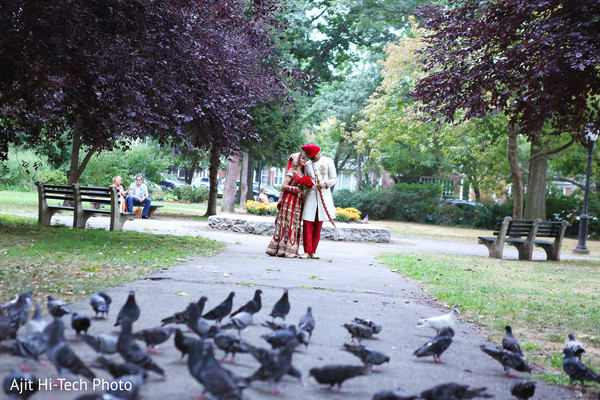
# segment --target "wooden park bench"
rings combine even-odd
[[[547,255],[547,260],[556,261],[560,261],[560,252],[564,235],[569,223],[566,221],[556,222],[558,221],[544,221],[539,226],[535,242],[535,246],[542,247],[545,251]],[[537,237],[555,238],[553,242],[545,240],[538,240]]]
[[[47,185],[42,182],[36,182],[38,189],[39,205],[38,220],[39,224],[50,225],[52,216],[57,212],[68,210],[73,211],[74,215],[73,227],[81,228],[85,228],[88,219],[93,216],[100,215],[106,215],[110,217],[110,231],[122,230],[123,224],[127,221],[136,218],[132,213],[120,213],[119,200],[116,188],[114,186],[106,187],[94,187],[90,186],[82,187],[76,184],[70,185]],[[84,208],[83,203],[110,205],[110,210],[95,208]],[[61,200],[68,203],[61,205],[48,205],[47,199]]]
[[[494,233],[494,237],[478,237],[478,242],[487,246],[489,251],[489,258],[502,258],[504,243],[512,245],[517,248],[519,256],[519,260],[531,260],[532,256],[534,243],[537,232],[541,223],[541,219],[531,220],[514,220],[510,217],[506,217],[498,221]]]

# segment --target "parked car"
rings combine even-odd
[[[170,191],[177,187],[180,187],[185,185],[185,183],[178,180],[172,177],[170,177],[166,175],[161,174],[162,178],[164,179],[159,182],[159,184],[162,188]]]
[[[265,188],[266,190],[265,192],[268,198],[270,203],[274,203],[278,201],[280,193],[281,192],[272,187],[268,186],[261,186],[261,188]],[[253,193],[255,198],[257,199],[259,194],[258,185],[258,183],[254,183],[253,188]]]
[[[203,187],[209,190],[210,190],[210,184],[206,182],[198,182],[196,186],[192,185],[192,186],[197,187]],[[217,188],[218,188],[217,193],[217,198],[222,198],[223,193],[223,189],[222,185],[218,185]]]

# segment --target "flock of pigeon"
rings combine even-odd
[[[94,369],[104,370],[111,375],[113,380],[102,385],[103,393],[88,393],[79,395],[76,400],[132,400],[140,398],[140,391],[149,374],[166,375],[163,369],[150,355],[160,353],[157,347],[173,338],[172,343],[181,354],[181,362],[186,356],[189,373],[213,399],[226,400],[243,399],[243,392],[257,381],[264,381],[272,394],[283,393],[280,382],[286,375],[303,383],[302,373],[292,362],[293,355],[303,346],[308,348],[316,323],[310,306],[296,325],[285,325],[285,319],[291,309],[287,289],[270,310],[271,320],[259,324],[269,332],[261,336],[270,349],[242,338],[242,332],[254,323],[254,316],[262,309],[261,290],[257,288],[253,298],[233,312],[234,291],[230,293],[225,300],[209,311],[203,311],[208,299],[204,296],[184,309],[162,319],[161,326],[133,332],[133,325],[141,313],[132,290],[118,313],[114,326],[121,330],[118,335],[89,333],[93,319],[108,319],[112,299],[103,291],[91,295],[90,304],[96,315],[92,318],[70,311],[65,303],[49,294],[47,307],[53,321],[43,319],[40,302],[36,302],[34,315],[29,319],[33,293],[28,290],[0,307],[0,355],[12,355],[24,359],[21,367],[3,378],[3,391],[11,399],[27,399],[44,390],[46,385],[72,385],[68,378],[79,375],[90,381],[98,380]],[[383,326],[372,320],[356,318],[343,325],[350,335],[351,343],[344,343],[342,349],[359,358],[362,364],[331,364],[310,369],[307,375],[328,388],[339,392],[346,380],[376,372],[375,367],[390,361],[389,356],[362,343],[380,333]],[[493,397],[485,387],[475,388],[456,383],[446,383],[424,390],[419,394],[408,394],[398,390],[379,391],[373,395],[372,400],[416,399],[431,400],[454,400]],[[441,356],[451,346],[455,332],[455,309],[448,314],[421,319],[418,324],[436,329],[437,334],[412,354],[417,357],[432,357],[434,362],[443,363]],[[512,376],[511,370],[531,373],[531,367],[525,362],[518,340],[514,337],[510,326],[506,326],[502,346],[481,345],[481,350],[499,362],[507,375]],[[581,360],[584,347],[570,334],[564,352],[563,368],[570,378],[569,383],[600,380]],[[65,323],[62,318],[71,313],[70,325],[79,340],[90,346],[97,354],[95,359],[86,363],[78,357],[65,339]],[[254,372],[246,376],[238,376],[223,365],[228,356],[233,363],[237,353],[248,353],[256,362]],[[60,378],[49,381],[29,374],[29,364],[44,354],[56,369]],[[516,398],[526,400],[534,396],[536,385],[532,380],[515,380],[509,391]],[[225,355],[219,360],[215,356],[216,348]],[[138,342],[145,342],[145,350]]]

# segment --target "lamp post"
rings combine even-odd
[[[588,124],[586,137],[588,141],[588,154],[586,176],[584,196],[584,200],[580,222],[578,238],[578,243],[576,247],[573,251],[573,253],[580,254],[589,254],[589,251],[586,246],[589,216],[587,214],[587,208],[589,188],[590,172],[591,168],[592,156],[595,142],[598,137],[598,130],[594,128],[592,124]]]

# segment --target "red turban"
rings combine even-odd
[[[301,148],[309,158],[315,157],[320,151],[320,147],[314,144],[308,144],[301,146]]]

